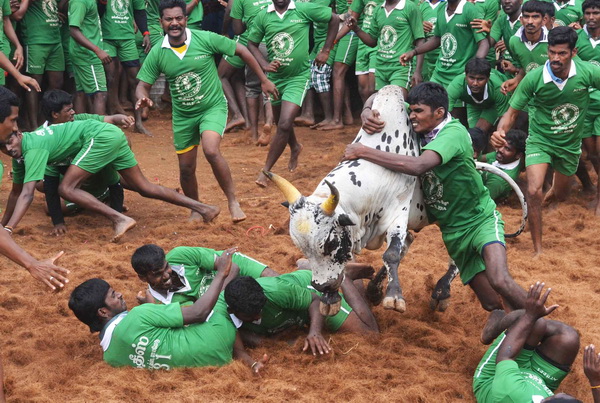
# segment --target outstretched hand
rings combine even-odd
[[[143,98],[138,99],[135,105],[135,110],[138,110],[147,107],[152,107],[153,105],[153,101],[149,98],[145,97],[141,97]]]
[[[361,113],[362,128],[364,129],[367,134],[372,134],[381,132],[385,126],[385,122],[380,119],[380,113],[376,110],[371,109],[366,107]]]
[[[596,387],[600,385],[600,354],[596,354],[595,347],[592,343],[591,345],[586,346],[584,351],[583,364],[584,372],[589,382],[591,387]]]
[[[490,138],[490,143],[495,149],[499,149],[507,144],[505,137],[505,131],[500,129],[496,130],[496,132],[495,130]]]
[[[260,371],[264,369],[269,360],[269,356],[265,353],[266,354],[263,354],[262,358],[253,363],[251,367],[252,373],[255,375],[260,376]]]
[[[313,332],[309,332],[309,333],[305,341],[304,346],[302,350],[303,352],[307,351],[310,346],[313,355],[316,356],[318,351],[319,355],[327,354],[332,351],[332,349],[324,338],[321,333]]]
[[[56,290],[56,287],[63,288],[65,284],[69,282],[68,278],[65,276],[71,272],[64,268],[55,265],[55,263],[60,257],[64,255],[64,251],[60,251],[56,256],[40,261],[36,261],[32,265],[27,267],[27,269],[34,278],[48,286],[51,290]]]
[[[233,247],[224,251],[221,255],[216,258],[214,263],[214,267],[217,273],[221,273],[224,277],[228,276],[231,270],[232,264],[232,258],[234,254],[238,251],[238,247]]]
[[[550,287],[542,294],[545,283],[541,282],[537,282],[532,285],[531,284],[525,304],[525,314],[536,319],[546,316],[553,312],[560,305],[553,305],[547,308],[545,304],[551,291]]]

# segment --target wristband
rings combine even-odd
[[[258,361],[256,361],[251,365],[251,369],[254,370],[254,368],[258,363]]]
[[[13,227],[9,226],[4,226],[4,228],[11,236],[13,233]]]
[[[149,31],[146,31],[142,33],[143,36],[150,35]]]

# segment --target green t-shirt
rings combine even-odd
[[[79,0],[75,1],[69,1],[68,10],[68,14],[69,26],[79,28],[84,36],[94,45],[102,49],[102,42],[103,42],[98,11],[96,1],[92,0]],[[100,62],[95,53],[80,45],[71,37],[70,42],[70,49],[69,53],[71,60],[74,65],[88,65],[92,62]]]
[[[160,23],[160,16],[158,8],[160,1],[156,0],[146,0],[145,5],[146,5],[147,23],[150,31],[151,27],[154,32],[150,33],[153,34],[157,32],[163,33],[162,27]]]
[[[473,4],[478,7],[483,14],[485,20],[490,20],[493,22],[495,22],[498,16],[498,13],[500,9],[500,3],[496,0],[475,0]]]
[[[168,369],[178,367],[222,366],[232,361],[232,354],[236,331],[227,312],[227,307],[221,300],[217,302],[206,322],[184,326],[181,306],[177,304],[162,305],[144,304],[136,307],[113,318],[105,327],[100,335],[101,342],[104,352],[104,361],[113,366],[129,366],[150,369]]]
[[[106,9],[101,21],[103,39],[116,40],[126,40],[135,38],[134,31],[134,27],[133,10],[146,10],[146,5],[144,0],[107,0]]]
[[[196,7],[194,8],[188,16],[188,22],[189,28],[194,29],[200,29],[203,20],[204,12],[203,6],[203,2],[200,0]],[[192,0],[186,2],[188,5]]]
[[[481,101],[476,100],[469,92],[466,80],[466,74],[464,73],[456,77],[447,88],[449,104],[449,111],[451,111],[458,100],[466,103],[476,110],[481,111],[480,117],[492,124],[494,124],[498,116],[502,116],[508,108],[510,97],[501,93],[500,88],[505,79],[503,75],[496,70],[492,70],[483,97]]]
[[[371,0],[353,0],[349,10],[356,12],[359,16],[358,23],[362,30],[366,32],[370,27],[372,19],[377,9],[382,3],[377,1]]]
[[[273,2],[270,0],[234,0],[234,2],[229,16],[242,21],[246,27],[246,29],[239,37],[238,42],[246,45],[248,34],[252,25],[252,22],[258,13]]]
[[[437,12],[439,6],[446,3],[442,1],[439,1],[433,5],[429,0],[425,0],[419,5],[423,21],[427,21],[433,24],[434,28],[431,32],[425,33],[425,37],[428,38],[434,36],[434,32],[437,22],[438,10]],[[434,66],[439,56],[440,49],[438,48],[429,52],[425,53],[424,58],[427,63]]]
[[[429,150],[437,152],[442,159],[442,163],[420,177],[422,184],[427,213],[431,222],[438,222],[442,233],[448,233],[476,225],[477,223],[493,214],[496,206],[483,184],[481,176],[475,168],[471,139],[465,127],[457,119],[451,119],[437,134],[431,142],[422,148],[422,151]]]
[[[511,186],[503,179],[496,175],[486,171],[481,172],[484,185],[489,190],[490,196],[494,201],[508,197],[512,190]],[[480,157],[479,160],[495,166],[503,171],[516,182],[518,180],[521,169],[521,161],[517,160],[509,164],[502,164],[496,163],[496,158],[497,152],[492,152]]]
[[[62,163],[75,157],[81,149],[86,141],[108,128],[116,127],[107,123],[92,120],[81,120],[72,122],[52,125],[36,131],[23,133],[22,144],[22,164],[13,159],[13,182],[19,184],[42,180],[48,164]]]
[[[544,26],[542,29],[542,35],[541,40],[534,44],[524,41],[523,36],[523,27],[520,27],[515,34],[510,39],[508,48],[510,51],[515,67],[524,69],[525,73],[527,73],[536,68],[545,64],[548,59],[548,44],[547,40],[548,32]]]
[[[3,19],[4,16],[10,16],[12,13],[10,6],[10,0],[0,0],[1,1],[0,8],[0,19]],[[5,34],[1,32],[0,37],[0,50],[4,52],[5,40]],[[1,73],[4,70],[0,70]]]
[[[194,302],[207,291],[215,277],[216,273],[214,263],[217,257],[221,255],[224,251],[217,251],[213,249],[198,247],[182,247],[175,248],[166,254],[166,260],[173,271],[178,274],[180,279],[184,287],[174,292],[169,292],[164,296],[153,289],[149,286],[150,293],[153,295],[157,302],[165,304],[174,303],[184,304]],[[250,276],[254,278],[259,278],[263,270],[268,266],[236,251],[232,258],[232,262],[239,266],[241,276]]]
[[[434,29],[434,36],[441,37],[439,58],[436,63],[435,74],[439,77],[443,84],[447,84],[451,82],[454,77],[464,72],[465,64],[475,56],[478,48],[478,43],[486,38],[485,33],[475,33],[479,29],[471,28],[470,23],[473,19],[479,18],[483,18],[483,13],[473,4],[465,0],[461,0],[453,16],[448,17],[446,12],[447,8],[447,3],[442,7],[438,7],[438,11],[437,22]]]
[[[261,313],[261,319],[259,324],[246,322],[242,325],[242,329],[248,330],[258,334],[269,335],[274,334],[293,327],[303,327],[309,323],[309,316],[308,311],[313,299],[312,293],[304,286],[300,285],[299,280],[292,277],[299,275],[293,272],[276,277],[264,277],[257,279],[265,294],[267,301]]]
[[[578,51],[577,55],[583,60],[600,67],[600,46],[598,46],[599,41],[594,41],[589,35],[587,31],[587,26],[584,26],[583,29],[577,31],[578,35],[578,39],[576,45]],[[590,90],[590,102],[600,102],[600,91],[596,91],[593,87]]]
[[[336,13],[340,15],[346,13],[349,9],[352,2],[352,0],[348,1],[349,0],[334,0],[335,8]]]
[[[559,4],[555,1],[552,2],[555,8],[555,25],[560,26],[567,26],[574,22],[581,22],[583,19],[583,13],[582,9],[583,1],[581,0],[569,0],[561,4]]]
[[[388,68],[399,69],[399,56],[414,48],[414,43],[416,39],[424,38],[423,23],[421,13],[415,4],[409,0],[400,0],[396,7],[389,12],[385,9],[385,3],[375,9],[368,32],[374,38],[378,38],[377,55],[377,63],[376,65],[378,69],[384,66]]]
[[[60,29],[60,22],[58,16],[58,6],[56,0],[39,0],[31,2],[20,24],[22,40],[24,45],[41,44],[56,44],[61,42]]]
[[[195,117],[200,113],[217,105],[226,102],[213,56],[215,54],[223,54],[231,56],[235,54],[236,45],[235,41],[212,32],[186,29],[187,41],[186,39],[187,49],[184,53],[179,53],[172,49],[166,35],[163,41],[152,48],[145,60],[138,74],[138,79],[152,85],[162,72],[164,73],[169,84],[172,97],[173,113],[178,119],[182,117]]]
[[[588,87],[600,88],[600,67],[584,61],[578,58],[574,58],[571,65],[570,76],[562,85],[562,89],[553,81],[547,69],[547,64],[529,72],[520,83],[510,101],[510,106],[518,110],[523,110],[530,101],[537,111],[529,118],[529,136],[527,142],[538,141],[551,146],[555,149],[561,149],[568,153],[576,154],[580,152],[584,117],[589,104]]]
[[[534,372],[526,369],[520,368],[516,362],[512,360],[504,360],[496,364],[496,372],[492,388],[492,397],[494,402],[536,402],[553,395],[552,391],[546,386],[542,378]]]
[[[305,74],[310,67],[309,60],[309,31],[311,23],[325,23],[330,21],[332,14],[331,8],[309,3],[291,3],[281,18],[272,4],[257,14],[250,29],[248,40],[259,44],[263,39],[267,45],[269,61],[278,60],[281,64],[277,72],[269,73],[269,77],[275,79],[284,79]]]
[[[494,22],[491,29],[490,36],[492,38],[497,42],[503,39],[506,49],[503,55],[503,58],[510,61],[514,61],[510,53],[510,38],[515,35],[515,34],[521,26],[520,19],[521,18],[517,18],[514,22],[511,23],[508,16],[502,10],[498,17]]]

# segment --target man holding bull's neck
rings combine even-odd
[[[448,97],[444,88],[437,83],[427,82],[414,87],[407,99],[413,128],[420,135],[422,148],[420,157],[412,157],[378,150],[356,143],[347,146],[344,156],[346,160],[364,159],[394,171],[421,177],[425,202],[429,221],[438,223],[448,252],[459,268],[462,282],[471,286],[484,309],[491,310],[502,306],[502,301],[508,309],[522,308],[527,294],[512,278],[508,272],[504,239],[504,224],[488,191],[484,186],[473,161],[470,137],[465,127],[448,114]],[[368,134],[380,133],[386,124],[379,119],[379,113],[371,109],[373,96],[366,103],[362,114],[363,128]],[[496,292],[503,298],[501,303]]]

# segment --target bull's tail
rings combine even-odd
[[[498,176],[505,180],[511,187],[517,195],[521,204],[522,210],[522,219],[521,224],[518,230],[514,233],[509,234],[505,234],[505,238],[511,238],[516,237],[521,234],[525,227],[527,220],[528,214],[527,203],[523,194],[520,188],[514,180],[510,176],[500,169],[492,165],[485,163],[479,162],[475,162],[477,170],[489,172]]]

